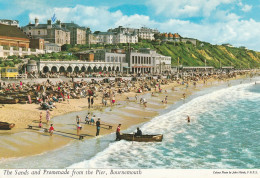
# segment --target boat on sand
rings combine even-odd
[[[0,122],[0,130],[10,130],[16,125],[14,123]]]

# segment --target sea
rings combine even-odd
[[[4,160],[0,160],[0,168],[107,168],[140,168],[144,169],[148,168],[157,169],[161,168],[172,169],[260,169],[260,163],[260,77],[251,79],[247,79],[232,81],[228,84],[226,83],[197,92],[185,100],[181,100],[163,111],[159,115],[148,122],[139,126],[144,134],[163,134],[163,141],[156,143],[144,143],[123,141],[123,140],[115,142],[115,133],[88,140],[78,141],[59,149],[38,155],[21,158],[17,158]],[[132,132],[136,130],[136,125],[123,132]],[[187,123],[186,116],[190,116],[191,122]]]

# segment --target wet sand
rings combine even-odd
[[[122,125],[121,130],[124,130],[131,126],[146,122],[158,115],[159,111],[176,102],[183,98],[183,93],[185,93],[187,97],[195,91],[197,91],[207,87],[225,83],[212,79],[210,79],[205,86],[201,80],[197,85],[196,88],[192,85],[187,88],[174,82],[167,85],[160,85],[163,90],[163,93],[154,92],[154,87],[151,92],[137,93],[132,92],[116,95],[116,105],[112,106],[102,107],[101,99],[95,101],[94,108],[89,110],[87,107],[87,99],[71,99],[68,104],[67,102],[57,103],[57,109],[51,111],[51,123],[53,123],[56,131],[52,137],[48,133],[44,133],[42,129],[35,128],[35,130],[25,129],[29,125],[38,126],[39,117],[39,113],[43,111],[43,122],[45,122],[45,110],[39,110],[39,105],[33,104],[26,104],[6,105],[0,109],[1,113],[0,120],[9,122],[10,123],[16,123],[16,127],[10,131],[0,131],[0,135],[1,143],[0,147],[1,151],[0,155],[0,159],[15,157],[20,157],[38,154],[48,151],[60,148],[74,142],[79,142],[76,129],[76,115],[80,115],[82,122],[81,124],[83,128],[79,133],[85,136],[84,139],[90,139],[95,137],[96,127],[84,123],[85,117],[88,112],[94,113],[96,116],[101,118],[101,124],[106,124],[101,126],[100,135],[103,135],[115,132],[117,126],[120,122]],[[145,107],[139,103],[141,97],[147,98],[147,107]],[[163,105],[162,101],[168,95],[168,103]],[[43,128],[49,128],[49,126],[44,123]],[[114,126],[112,129],[108,129],[108,125]],[[135,95],[138,94],[138,99],[135,101]],[[171,91],[172,87],[174,87],[176,91]],[[151,96],[152,91],[156,96]],[[125,99],[129,96],[129,100]]]

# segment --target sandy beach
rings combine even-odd
[[[178,101],[183,98],[183,93],[185,93],[187,97],[196,91],[201,90],[206,87],[210,87],[216,85],[223,84],[225,81],[220,81],[210,78],[205,85],[203,81],[199,81],[196,87],[191,84],[188,88],[175,82],[170,82],[166,85],[161,85],[162,91],[161,93],[155,92],[153,87],[151,92],[138,93],[132,92],[120,94],[116,94],[116,105],[111,107],[109,101],[107,107],[102,106],[101,96],[95,100],[93,108],[88,109],[87,98],[77,99],[71,99],[68,104],[66,100],[56,104],[57,108],[51,111],[51,123],[53,123],[56,130],[61,132],[55,132],[53,136],[49,136],[49,133],[44,133],[42,129],[35,128],[34,130],[28,129],[28,125],[38,126],[40,112],[42,112],[43,128],[49,128],[49,125],[45,125],[46,119],[46,110],[39,110],[40,106],[37,104],[16,104],[14,105],[6,104],[0,108],[1,113],[0,117],[0,121],[3,121],[16,124],[15,128],[9,131],[0,131],[0,138],[2,142],[0,146],[1,151],[0,155],[0,159],[15,157],[20,157],[38,154],[48,151],[60,148],[74,142],[79,142],[76,129],[76,124],[75,119],[77,114],[81,117],[82,123],[81,122],[82,127],[81,134],[85,135],[84,139],[90,139],[95,137],[97,127],[83,123],[88,112],[90,112],[101,118],[101,130],[100,135],[103,135],[115,132],[117,126],[120,122],[122,125],[121,129],[124,130],[131,126],[146,122],[158,115],[159,111]],[[147,101],[147,108],[139,104],[140,97],[145,97]],[[168,95],[168,103],[163,105],[162,101]],[[111,125],[113,128],[109,130],[107,125]],[[246,76],[238,76],[235,78],[241,78]],[[153,91],[155,96],[150,96]],[[137,101],[135,97],[136,93],[138,97]],[[70,134],[60,133],[62,132],[68,133]],[[172,90],[173,86],[175,90]]]

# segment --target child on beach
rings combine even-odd
[[[54,128],[52,123],[49,129],[50,136],[52,136],[54,131]]]
[[[90,113],[88,113],[85,119],[86,123],[86,124],[90,124]]]
[[[95,126],[94,125],[95,121],[94,117],[95,119],[95,115],[94,114],[90,121],[91,125]]]

